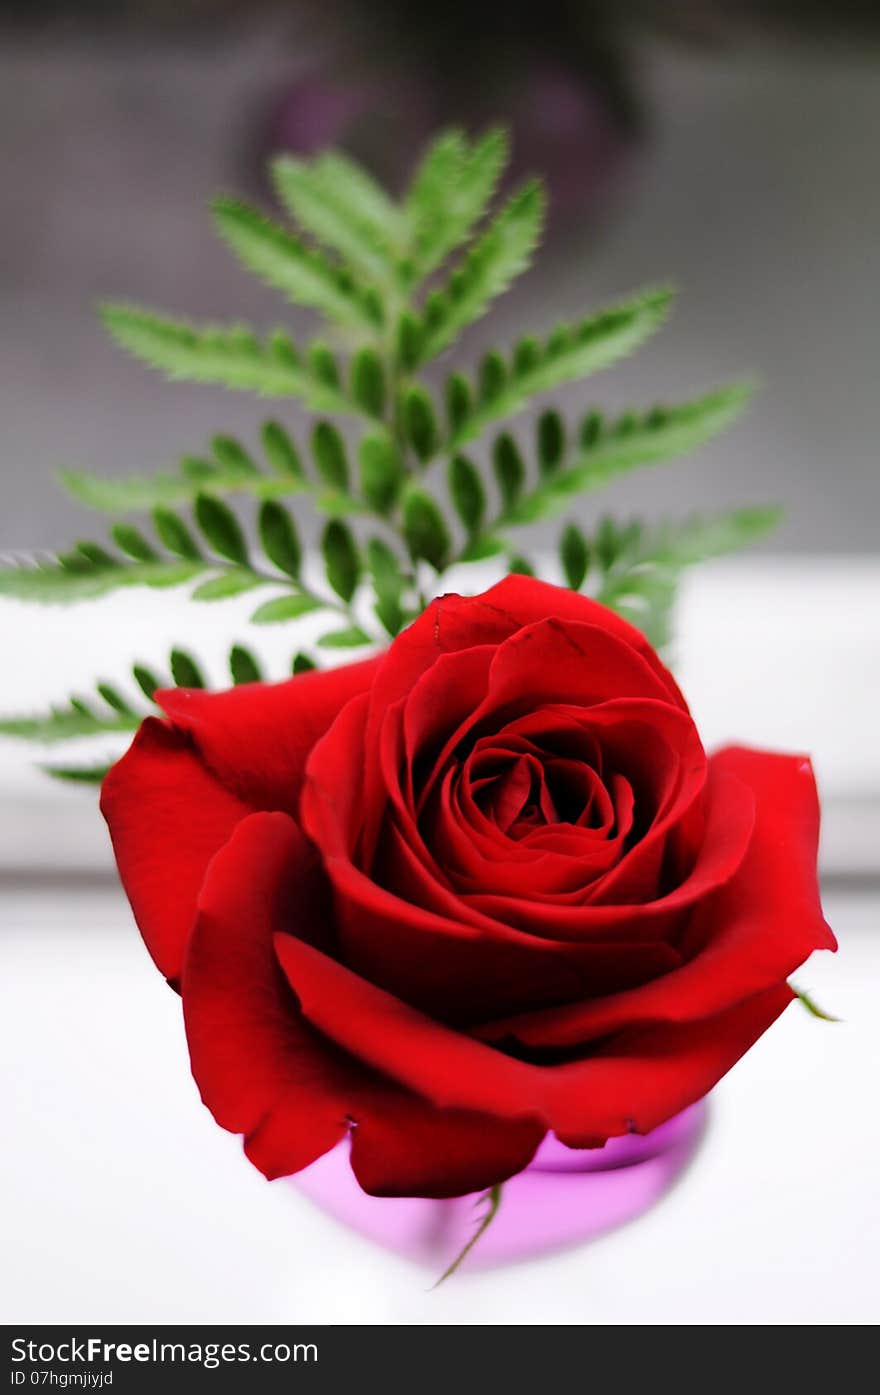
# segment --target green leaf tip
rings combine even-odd
[[[471,1252],[497,1216],[502,1201],[502,1185],[496,1184],[485,1192],[475,1203],[478,1208],[482,1207],[483,1211],[474,1232],[452,1262],[433,1285],[434,1290],[455,1274],[463,1262]]]
[[[291,595],[278,597],[263,603],[250,617],[251,623],[261,625],[274,624],[297,619],[320,607],[320,603],[316,598],[306,595]]]
[[[249,562],[246,539],[237,518],[228,505],[214,495],[203,493],[197,496],[194,511],[197,524],[211,547],[220,557],[246,568]]]
[[[341,520],[333,519],[327,525],[322,536],[322,551],[328,583],[336,594],[347,604],[352,600],[360,578],[361,561],[356,542],[350,530]]]
[[[257,210],[237,199],[221,196],[212,201],[215,222],[223,239],[246,267],[272,286],[286,294],[293,302],[315,309],[344,326],[374,331],[382,326],[381,304],[359,287],[351,277],[322,253]]]
[[[334,632],[330,632],[320,637],[317,641],[318,647],[331,648],[345,648],[360,647],[372,643],[371,637],[358,626],[350,626]]]
[[[229,653],[229,665],[230,673],[234,686],[263,681],[263,675],[259,664],[253,653],[246,647],[237,644],[232,646]]]
[[[789,986],[804,1008],[815,1018],[832,1023],[839,1023],[843,1020],[822,1009],[812,996],[805,990],[799,988],[791,982]]]
[[[615,478],[639,468],[685,455],[730,427],[739,418],[749,401],[751,390],[748,384],[735,384],[679,404],[626,413],[607,422],[598,411],[589,412],[581,424],[577,445],[564,456],[558,428],[554,426],[552,439],[549,425],[556,414],[546,412],[542,418],[545,440],[537,442],[542,478],[524,497],[505,497],[506,506],[500,526],[523,526],[559,514],[575,495],[600,489]],[[498,437],[497,451],[503,438]]]
[[[394,281],[394,260],[389,231],[397,221],[396,209],[364,171],[357,170],[353,163],[335,152],[310,162],[288,155],[279,155],[270,162],[270,173],[279,200],[302,229],[339,256],[349,271],[381,286]]]
[[[451,273],[445,285],[429,295],[425,305],[419,358],[422,362],[433,358],[450,344],[464,328],[485,313],[491,301],[505,291],[513,280],[527,269],[540,237],[545,204],[542,187],[534,180],[516,192]]]
[[[480,371],[480,391],[470,411],[462,417],[453,431],[449,445],[452,450],[479,435],[492,421],[520,412],[532,397],[555,389],[571,381],[584,378],[609,367],[631,353],[661,327],[673,298],[671,290],[660,288],[647,291],[596,312],[573,325],[561,324],[542,340],[529,336],[519,341],[508,358],[493,352],[484,358]]]
[[[462,131],[455,129],[441,133],[430,145],[415,173],[405,201],[405,215],[412,232],[412,262],[414,277],[426,277],[440,266],[451,253],[466,241],[488,207],[508,160],[509,144],[506,129],[494,126],[471,145]]]
[[[177,687],[203,689],[207,686],[201,670],[194,658],[187,652],[181,649],[175,648],[170,654],[170,664],[171,672],[174,683]]]
[[[32,565],[0,569],[0,595],[32,603],[52,605],[69,604],[97,598],[124,587],[143,586],[162,588],[180,585],[192,579],[206,568],[207,563],[184,560],[163,560],[108,566],[89,564],[72,567],[59,558],[58,564]]]
[[[444,569],[451,557],[451,541],[448,529],[439,506],[430,494],[420,488],[410,487],[405,494],[403,504],[403,534],[413,561],[424,560],[438,572]]]
[[[304,360],[285,331],[276,331],[264,339],[245,325],[198,324],[184,319],[174,319],[136,305],[112,302],[101,305],[99,315],[114,340],[135,357],[165,374],[170,380],[213,384],[266,397],[300,397],[314,410],[347,412],[359,410],[326,372],[317,371],[314,362]]]
[[[571,590],[580,591],[589,570],[590,552],[588,543],[582,532],[575,524],[571,523],[565,528],[560,541],[560,559],[567,584]]]
[[[42,764],[38,767],[46,774],[62,782],[92,785],[100,785],[111,768],[111,762],[101,762],[90,765],[72,765]]]

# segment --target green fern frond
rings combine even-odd
[[[718,390],[687,403],[636,414],[630,412],[607,424],[597,413],[591,413],[582,424],[580,444],[571,463],[557,469],[524,496],[513,501],[498,520],[497,527],[522,526],[559,514],[569,504],[572,496],[603,487],[617,476],[646,465],[665,461],[687,453],[731,426],[743,412],[751,396],[751,386],[744,384]]]
[[[320,372],[313,356],[304,360],[287,335],[279,331],[263,342],[247,327],[209,325],[197,326],[183,320],[171,319],[137,307],[113,303],[101,307],[101,317],[112,338],[134,356],[174,380],[214,384],[267,397],[301,397],[312,410],[346,413],[359,411],[325,367]]]
[[[348,460],[341,434],[329,423],[319,423],[312,437],[313,477],[307,476],[299,449],[279,422],[266,422],[262,428],[263,446],[268,469],[257,463],[233,437],[217,437],[212,444],[213,458],[183,457],[178,475],[163,470],[152,477],[136,476],[120,479],[104,478],[82,471],[63,469],[57,473],[60,483],[75,498],[93,509],[116,514],[191,503],[204,489],[222,495],[245,495],[263,502],[308,493],[319,511],[335,515],[369,511],[369,499],[359,500],[338,486],[341,478],[329,481],[322,467],[322,445],[329,430],[338,451]],[[383,427],[378,428],[363,439],[388,439]]]
[[[121,588],[143,586],[154,588],[167,588],[181,585],[202,573],[211,565],[207,561],[158,559],[154,561],[121,565],[85,565],[80,569],[54,563],[0,569],[0,595],[30,602],[49,604],[65,604],[99,597]]]
[[[369,283],[387,287],[397,280],[396,262],[388,228],[366,212],[361,189],[356,193],[351,181],[341,181],[338,177],[340,158],[331,159],[326,156],[311,164],[292,156],[282,155],[273,160],[270,167],[275,190],[282,204],[299,225],[322,245],[334,250],[352,272],[366,278]]]
[[[663,647],[670,638],[670,616],[680,572],[693,564],[740,549],[772,531],[782,519],[782,510],[777,506],[762,506],[736,510],[709,517],[695,515],[676,523],[667,522],[648,530],[637,522],[621,526],[607,518],[600,524],[590,550],[602,575],[595,597],[641,628],[656,647]]]
[[[128,733],[136,730],[141,718],[134,714],[120,713],[111,708],[99,711],[78,700],[76,704],[55,708],[45,714],[4,718],[0,719],[0,735],[45,744],[54,744],[101,734]]]
[[[470,148],[462,132],[455,130],[444,133],[430,147],[414,176],[405,204],[405,212],[411,231],[411,284],[431,274],[453,252],[465,242],[486,211],[508,160],[508,139],[505,130],[493,128]]]
[[[350,275],[319,251],[309,247],[300,239],[255,209],[235,199],[219,198],[213,202],[215,221],[222,237],[248,269],[285,294],[295,303],[315,309],[343,326],[371,332],[381,328],[383,312],[381,300],[369,292],[360,289]]]
[[[91,765],[57,765],[43,764],[38,767],[46,774],[63,782],[92,785],[100,785],[112,766],[112,762],[101,762]]]
[[[531,398],[561,386],[567,382],[588,377],[627,356],[659,329],[669,310],[673,294],[669,290],[659,289],[646,292],[582,320],[574,327],[560,326],[542,343],[532,338],[522,339],[508,360],[495,353],[483,360],[480,389],[467,412],[452,432],[448,445],[452,451],[478,436],[492,421],[519,413]]]
[[[784,511],[779,505],[765,505],[734,510],[709,517],[694,515],[680,523],[663,525],[648,535],[648,540],[641,549],[640,559],[656,565],[680,569],[739,549],[761,538],[781,524]]]
[[[329,632],[321,636],[317,641],[318,646],[323,648],[340,649],[359,648],[373,643],[372,638],[360,626],[351,626],[340,630]]]
[[[429,568],[438,578],[454,563],[503,556],[509,570],[532,574],[534,566],[507,531],[560,513],[573,498],[637,467],[684,454],[732,423],[747,401],[747,388],[727,388],[683,404],[606,419],[593,410],[575,431],[553,405],[536,415],[532,464],[506,428],[489,445],[490,476],[464,448],[491,426],[519,413],[535,398],[606,368],[637,348],[663,323],[672,296],[653,289],[539,337],[525,336],[504,352],[490,348],[472,375],[453,370],[445,383],[444,404],[420,373],[528,267],[543,224],[544,196],[537,181],[493,204],[509,156],[506,132],[492,129],[474,141],[455,129],[434,140],[399,203],[350,157],[332,151],[309,160],[283,156],[272,162],[274,184],[293,227],[235,198],[219,197],[212,206],[218,233],[247,269],[323,319],[318,339],[300,348],[283,329],[266,335],[242,326],[192,323],[129,305],[105,305],[103,321],[120,346],[170,377],[301,402],[318,417],[301,446],[278,420],[263,425],[261,451],[225,434],[153,476],[104,480],[83,470],[62,470],[59,479],[74,499],[116,517],[107,544],[85,540],[54,559],[0,567],[0,594],[49,604],[85,600],[128,586],[189,586],[192,601],[211,603],[272,586],[249,607],[255,626],[276,625],[325,611],[331,624],[293,659],[292,673],[308,672],[325,649],[359,649],[396,634],[420,611]],[[663,642],[680,572],[695,561],[739,546],[773,526],[776,510],[758,509],[652,528],[605,519],[589,532],[570,522],[560,540],[559,560],[568,585],[595,594]],[[102,682],[87,703],[77,698],[47,714],[0,720],[0,734],[48,742],[132,731],[143,716],[118,688]],[[325,517],[321,540],[322,577],[313,584],[290,501],[302,495]],[[263,665],[249,648],[236,642],[228,655],[233,683],[259,681]],[[176,648],[168,658],[172,683],[202,687],[206,678],[193,655]],[[50,767],[59,778],[87,782],[99,779],[104,766],[70,764]],[[136,664],[131,677],[149,703],[164,679]],[[424,471],[441,457],[448,487],[433,488]],[[363,430],[354,440],[339,425],[341,416],[356,418]],[[118,517],[148,510],[151,528]],[[236,502],[255,500],[251,523]]]
[[[229,666],[231,679],[235,686],[263,681],[263,673],[258,660],[251,650],[244,646],[236,644],[232,646],[229,655]]]
[[[371,228],[380,239],[396,247],[403,236],[403,219],[399,205],[363,166],[339,150],[332,149],[319,154],[314,163],[314,168],[328,187],[332,187],[337,204],[346,209],[347,213],[362,226]]]
[[[259,499],[280,498],[306,490],[305,482],[272,475],[261,474],[247,478],[216,470],[199,480],[182,473],[178,475],[162,472],[150,477],[103,478],[84,471],[61,469],[56,477],[71,496],[92,509],[115,514],[148,510],[160,505],[173,506],[191,502],[202,488],[209,485],[212,490],[226,494],[244,494]]]
[[[545,205],[543,190],[540,184],[533,181],[514,194],[486,231],[474,244],[459,266],[453,270],[445,286],[429,295],[422,316],[423,324],[419,360],[425,362],[431,360],[450,344],[465,327],[480,317],[493,299],[505,291],[511,282],[527,268],[539,240]]]

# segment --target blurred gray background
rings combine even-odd
[[[789,519],[764,549],[809,552],[874,552],[880,501],[878,360],[880,200],[876,153],[880,122],[880,56],[869,36],[800,35],[797,26],[766,31],[759,24],[707,44],[642,29],[628,40],[626,82],[639,103],[635,119],[589,71],[584,83],[593,103],[576,111],[553,179],[558,211],[539,267],[452,353],[467,364],[488,340],[542,327],[648,283],[671,280],[682,290],[674,322],[637,358],[567,395],[572,409],[681,398],[745,373],[758,376],[763,388],[748,421],[688,462],[638,474],[602,497],[602,505],[674,513],[737,502],[784,500]],[[0,279],[3,308],[0,339],[3,504],[0,547],[60,546],[94,526],[53,482],[53,469],[67,463],[115,474],[150,472],[203,447],[221,429],[254,441],[265,405],[214,389],[167,384],[108,344],[93,314],[96,299],[119,296],[195,317],[248,318],[265,327],[291,318],[285,303],[244,274],[211,233],[205,200],[220,188],[266,199],[258,171],[264,150],[314,138],[313,123],[296,108],[298,85],[313,72],[345,91],[347,57],[292,17],[297,6],[256,6],[244,20],[212,26],[209,3],[186,25],[108,23],[86,5],[75,22],[6,24],[0,56]],[[399,176],[407,160],[392,119],[413,80],[403,44],[398,56],[402,88],[381,84],[365,99],[373,117],[388,105],[389,125],[372,152]],[[546,116],[549,104],[526,84],[516,118],[526,129]],[[553,120],[526,156],[553,165]],[[478,115],[506,116],[505,96],[490,93]],[[297,407],[273,403],[268,410],[302,427]]]

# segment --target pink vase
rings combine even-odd
[[[493,1221],[462,1265],[462,1269],[486,1268],[584,1242],[638,1217],[667,1191],[683,1171],[700,1143],[706,1121],[706,1102],[700,1101],[646,1135],[629,1135],[611,1140],[600,1150],[569,1150],[548,1135],[529,1166],[504,1185],[500,1207]],[[349,1167],[348,1146],[346,1141],[289,1181],[333,1217],[388,1249],[441,1273],[471,1238],[481,1213],[474,1209],[480,1194],[447,1200],[371,1197],[361,1190]]]

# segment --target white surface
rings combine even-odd
[[[737,1324],[870,1323],[880,1318],[880,1200],[877,1187],[880,1136],[875,1094],[880,1067],[880,897],[834,896],[826,909],[842,943],[838,956],[819,955],[797,977],[846,1022],[825,1024],[793,1006],[717,1089],[708,1139],[682,1184],[635,1224],[582,1249],[498,1271],[462,1277],[428,1293],[431,1277],[325,1219],[286,1183],[267,1184],[243,1157],[237,1140],[219,1130],[200,1104],[188,1071],[178,1000],[155,975],[119,892],[6,897],[2,904],[0,1027],[5,1072],[0,1197],[4,1260],[0,1269],[0,1312],[5,1322],[236,1322]]]
[[[696,569],[683,582],[674,666],[709,749],[731,740],[812,754],[825,807],[822,859],[827,872],[880,873],[880,748],[875,728],[880,680],[880,561],[872,559],[744,557]],[[215,605],[191,604],[179,593],[136,591],[114,595],[86,609],[36,608],[0,601],[0,653],[16,655],[0,686],[0,709],[6,713],[39,710],[75,691],[87,695],[98,677],[111,679],[138,700],[129,670],[135,658],[167,673],[167,653],[175,641],[193,649],[215,683],[229,682],[224,660],[232,640],[245,637],[266,660],[270,677],[287,676],[291,655],[324,618],[248,632],[247,619],[255,604],[252,594]],[[34,769],[35,748],[0,738],[0,868],[110,868],[109,846],[89,791],[59,787]],[[95,760],[120,752],[126,742],[110,738],[49,749],[49,758]],[[473,567],[460,578],[463,589],[474,590],[494,579],[489,567],[481,579]]]

